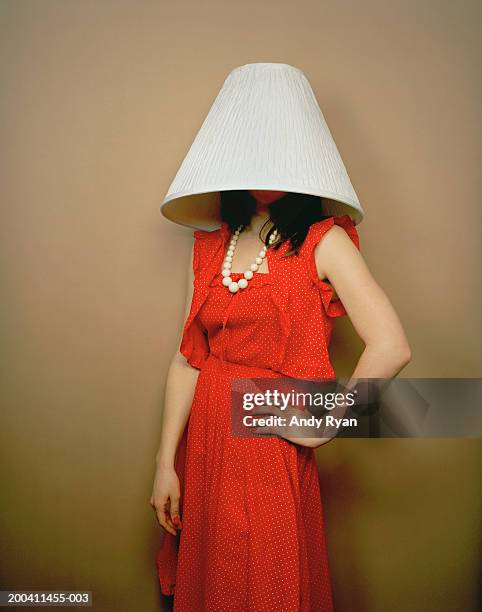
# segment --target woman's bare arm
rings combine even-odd
[[[348,389],[352,389],[360,378],[394,378],[411,359],[411,350],[400,321],[391,302],[371,274],[361,254],[343,228],[334,224],[315,247],[314,255],[319,278],[330,283],[346,310],[355,329],[365,344],[365,348],[357,364],[350,380],[344,385]],[[334,436],[323,438],[301,438],[285,436],[288,440],[301,445],[315,448],[332,440]],[[343,416],[343,406],[338,410],[331,413],[336,416]]]
[[[166,519],[164,511],[168,506],[170,517],[176,525],[176,519],[179,515],[179,499],[180,495],[177,477],[174,473],[174,463],[176,451],[189,417],[199,370],[191,366],[180,352],[179,347],[172,359],[169,367],[166,382],[164,407],[162,415],[162,425],[160,446],[156,455],[156,475],[150,504],[155,508],[160,524],[171,533],[176,533],[170,521]],[[193,272],[191,264],[189,271],[184,321],[187,319],[191,305],[193,293]],[[191,262],[193,253],[191,252]]]
[[[318,274],[321,279],[328,279],[345,308],[356,331],[365,344],[365,348],[352,375],[352,378],[393,378],[411,359],[411,350],[401,323],[393,306],[385,293],[373,277],[361,254],[344,230],[335,224],[323,237],[315,249],[315,258]]]
[[[166,383],[164,407],[162,418],[162,429],[160,446],[156,458],[157,466],[173,467],[176,450],[190,414],[194,391],[199,373],[198,369],[192,367],[178,349],[172,359],[168,371]],[[191,265],[189,270],[187,294],[186,300],[184,321],[186,320],[190,310],[193,292],[193,273]]]

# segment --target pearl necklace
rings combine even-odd
[[[237,281],[233,281],[230,275],[231,273],[232,262],[237,241],[241,232],[245,226],[239,225],[232,236],[228,250],[224,260],[222,272],[223,278],[222,284],[228,288],[230,292],[235,293],[240,289],[244,289],[248,286],[248,281],[252,279],[254,272],[256,272],[266,256],[267,248],[265,244],[255,260],[255,262],[250,265],[250,269],[244,272],[243,277]],[[276,239],[279,231],[275,229],[269,240],[270,246]]]

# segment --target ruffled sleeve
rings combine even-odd
[[[203,230],[195,230],[193,233],[194,244],[193,247],[193,259],[192,263],[194,275],[194,282],[199,281],[200,274],[202,267],[203,254],[205,250],[205,242],[210,238],[210,232]]]
[[[353,221],[349,215],[346,214],[341,216],[333,216],[313,224],[310,229],[306,239],[309,256],[309,270],[310,278],[314,285],[319,289],[324,310],[327,316],[332,318],[344,316],[347,312],[339,298],[335,298],[335,293],[330,283],[320,279],[317,272],[316,263],[314,255],[314,249],[326,232],[334,225],[338,225],[344,229],[359,251],[360,249],[360,243],[358,234]]]
[[[193,294],[190,311],[187,318],[183,329],[181,342],[179,350],[191,366],[198,369],[201,369],[208,356],[210,351],[207,332],[196,316],[206,297],[206,287],[207,281],[206,274],[209,263],[208,252],[211,237],[212,233],[204,230],[195,230],[193,233],[194,240],[192,264],[194,276]]]

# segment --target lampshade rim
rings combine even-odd
[[[350,215],[353,219],[355,225],[359,225],[365,217],[365,213],[360,204],[348,196],[344,196],[342,200],[340,195],[330,191],[322,189],[318,190],[312,190],[289,187],[286,185],[281,186],[277,185],[275,190],[316,196],[325,197],[350,207],[356,214]],[[174,204],[174,201],[181,198],[193,196],[199,196],[218,193],[221,191],[228,191],[247,188],[244,186],[235,187],[229,186],[230,187],[220,188],[206,187],[202,190],[179,192],[170,194],[164,198],[160,205],[160,211],[165,218],[171,221],[187,227],[197,228],[198,226],[192,225],[176,220],[175,215],[170,215],[166,214],[166,208],[167,204]],[[273,187],[264,187],[268,190],[273,190]],[[211,217],[212,220],[218,222],[218,220]],[[206,220],[211,216],[207,215]]]

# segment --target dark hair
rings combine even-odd
[[[259,234],[260,239],[268,246],[272,228],[267,234],[263,240],[262,233],[266,225],[270,220],[278,230],[279,236],[272,248],[279,249],[283,243],[289,241],[291,245],[285,255],[297,254],[306,237],[311,224],[329,217],[323,213],[322,197],[304,194],[288,192],[283,196],[268,205],[269,218],[260,229]],[[232,232],[240,225],[249,225],[252,217],[256,210],[256,199],[246,190],[229,190],[220,192],[220,212],[222,221],[227,223]]]

